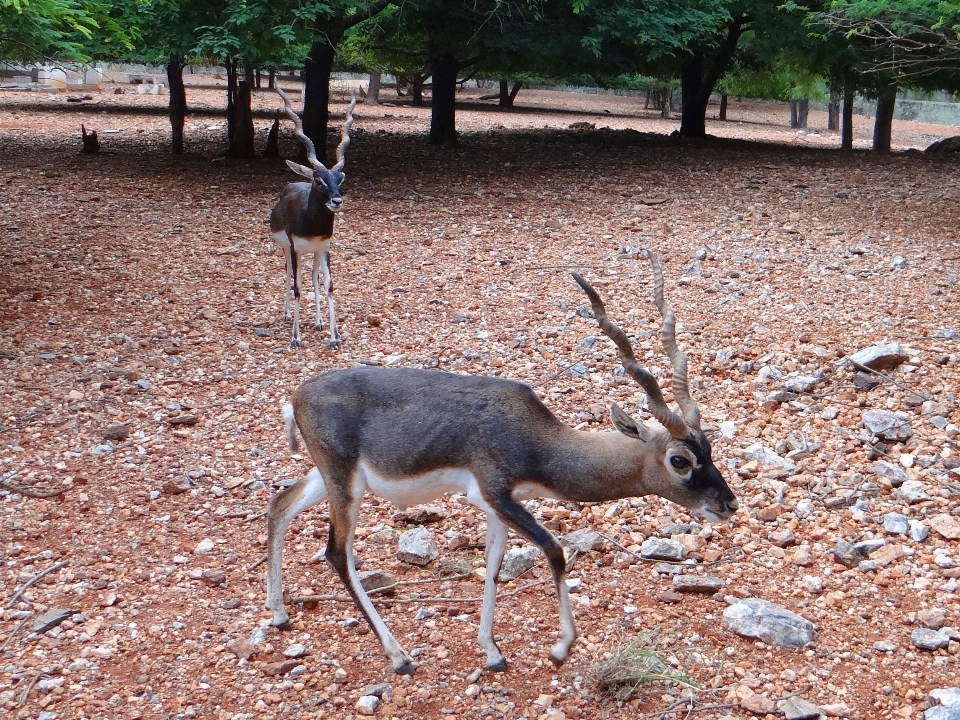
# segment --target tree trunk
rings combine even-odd
[[[725,92],[721,96],[721,98],[718,116],[719,120],[723,121],[727,121],[728,96]]]
[[[268,90],[275,90],[276,84],[276,72],[274,69],[270,69],[268,77]]]
[[[798,101],[795,99],[791,99],[789,102],[790,114],[790,129],[796,129],[799,127],[798,110]]]
[[[310,50],[304,69],[305,95],[302,121],[305,133],[314,143],[318,159],[326,164],[326,142],[328,119],[329,95],[329,83],[334,57],[334,37],[326,37],[315,41]],[[301,159],[305,161],[307,151],[301,146]]]
[[[809,104],[809,96],[805,96],[797,101],[797,126],[801,129],[806,129],[808,126]]]
[[[369,74],[368,86],[366,102],[374,105],[379,104],[379,96],[382,78],[382,74],[378,72]]]
[[[519,92],[522,88],[523,82],[519,80],[515,81],[512,90],[509,86],[509,78],[500,79],[499,107],[508,108],[513,108],[515,100]]]
[[[455,117],[456,105],[455,101],[458,65],[452,56],[448,53],[440,53],[434,56],[431,66],[432,74],[432,101],[431,124],[429,138],[431,144],[451,145],[456,144],[457,138]]]
[[[424,81],[418,77],[413,77],[410,84],[411,88],[412,104],[414,106],[420,107],[424,105],[423,91]]]
[[[839,120],[840,112],[840,94],[835,90],[831,90],[828,108],[828,130],[836,132],[840,126]]]
[[[891,151],[892,129],[892,124],[895,107],[897,91],[896,85],[890,85],[882,91],[877,103],[873,139],[873,150],[879,152],[887,152]]]
[[[277,109],[275,119],[269,131],[265,148],[263,154],[264,157],[279,157],[278,138],[280,119],[280,111]]]
[[[679,132],[681,136],[698,138],[706,136],[705,125],[706,110],[709,98],[709,92],[703,93],[702,67],[703,63],[702,57],[697,53],[684,60],[681,70],[681,124]]]
[[[853,108],[855,96],[854,85],[848,81],[844,89],[842,117],[841,146],[841,150],[851,151],[853,148]]]
[[[171,141],[171,150],[174,155],[182,155],[184,151],[184,127],[187,108],[185,89],[183,78],[183,71],[185,63],[184,56],[171,54],[167,66],[167,75],[169,90],[169,114],[172,132]]]
[[[254,135],[251,100],[251,87],[247,79],[237,82],[237,90],[234,108],[234,133],[231,139],[226,155],[233,158],[251,158],[255,156]]]
[[[705,137],[706,113],[710,97],[717,82],[729,66],[744,28],[745,19],[743,15],[737,15],[727,20],[726,35],[712,51],[712,58],[708,64],[703,52],[695,49],[681,63],[681,86],[682,98],[680,135],[687,137]]]

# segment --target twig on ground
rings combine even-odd
[[[374,602],[385,604],[438,603],[474,603],[483,602],[483,597],[461,598],[429,597],[421,597],[419,598],[372,598]],[[324,596],[318,595],[316,596],[303,596],[288,598],[287,602],[294,604],[310,602],[354,602],[353,597],[334,595]],[[535,586],[549,582],[552,578],[545,578],[527,583],[513,591],[497,596],[498,599],[516,596]]]
[[[41,671],[37,671],[32,677],[20,698],[16,706],[18,709],[24,706],[31,690],[40,678],[42,673]]]
[[[67,565],[68,561],[64,560],[55,564],[46,570],[43,571],[25,583],[13,596],[4,607],[5,610],[13,606],[24,592],[35,583],[47,575]]]
[[[30,612],[26,617],[24,617],[18,625],[3,643],[0,647],[0,653],[4,650],[21,629],[24,627],[28,620],[32,617],[34,613]]]
[[[267,556],[265,555],[245,569],[247,573],[259,567],[262,564],[266,562]]]

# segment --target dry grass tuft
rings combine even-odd
[[[621,644],[620,648],[612,657],[594,665],[588,674],[589,680],[598,691],[620,702],[628,700],[640,686],[647,683],[662,682],[668,685],[675,683],[693,688],[698,687],[685,670],[676,670],[658,652],[658,639],[662,633],[658,628],[641,633]]]

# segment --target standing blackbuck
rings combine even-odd
[[[282,546],[284,534],[295,514],[328,499],[330,524],[326,556],[381,643],[396,673],[412,674],[414,663],[385,625],[361,585],[354,563],[354,534],[362,497],[366,489],[402,508],[427,502],[447,492],[459,492],[486,514],[486,572],[478,636],[490,670],[505,671],[506,661],[494,639],[493,628],[497,578],[510,529],[540,547],[549,563],[559,600],[560,636],[549,657],[558,666],[565,661],[577,633],[565,578],[565,557],[558,540],[525,509],[522,501],[539,496],[575,502],[600,502],[655,493],[718,522],[737,511],[738,502],[711,458],[711,444],[701,429],[699,409],[689,392],[685,357],[676,345],[673,310],[663,297],[662,267],[648,252],[654,269],[656,302],[663,319],[662,340],[673,367],[672,388],[680,413],[668,408],[655,376],[638,364],[625,332],[607,318],[602,301],[589,283],[577,274],[573,276],[589,297],[600,328],[616,343],[624,369],[646,392],[650,411],[658,424],[641,424],[614,403],[610,412],[616,431],[593,433],[574,430],[561,423],[527,385],[510,380],[415,369],[384,369],[360,366],[328,373],[301,384],[283,412],[292,449],[296,449],[298,428],[316,466],[306,477],[271,498],[267,514],[267,605],[275,627],[289,628],[282,592]]]
[[[329,169],[317,159],[315,145],[303,131],[302,121],[293,109],[285,93],[277,87],[277,92],[283,100],[286,113],[294,123],[297,136],[307,151],[307,158],[312,168],[287,160],[287,165],[296,173],[310,181],[290,183],[283,190],[270,215],[270,229],[275,242],[283,251],[286,262],[284,321],[290,321],[291,292],[293,296],[292,334],[291,347],[302,346],[299,321],[300,295],[300,277],[299,256],[305,253],[313,253],[312,277],[317,331],[323,328],[320,303],[319,274],[322,268],[324,279],[324,288],[328,303],[330,334],[329,344],[336,349],[340,344],[340,337],[337,329],[330,264],[330,246],[333,233],[335,214],[342,209],[343,201],[341,187],[344,180],[345,153],[350,141],[349,129],[353,122],[353,111],[357,101],[354,91],[341,132],[341,140],[336,150],[337,163]]]

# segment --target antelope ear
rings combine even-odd
[[[612,402],[610,411],[611,415],[611,420],[618,431],[625,435],[645,442],[650,436],[650,432],[643,424],[636,421],[619,406]]]
[[[286,163],[291,170],[301,176],[311,179],[313,178],[313,172],[310,168],[286,159]]]

